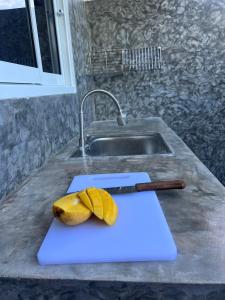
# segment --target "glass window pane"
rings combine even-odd
[[[0,0],[0,60],[13,63],[29,66],[37,67],[32,33],[30,16],[29,11],[29,7],[26,0]]]
[[[52,0],[34,0],[37,25],[39,38],[40,47],[42,60],[43,70],[45,72],[51,73],[60,74],[60,68],[58,48],[56,32],[55,21],[53,2]]]

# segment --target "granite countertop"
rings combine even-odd
[[[168,156],[130,156],[103,158],[99,157],[75,158],[70,157],[76,148],[77,140],[75,139],[68,144],[63,151],[54,157],[41,169],[33,173],[17,191],[10,195],[0,204],[0,278],[60,279],[67,280],[113,281],[128,282],[211,284],[225,284],[224,266],[225,262],[225,188],[196,157],[177,135],[159,118],[147,118],[149,119],[130,120],[127,126],[123,128],[117,126],[115,122],[109,121],[92,123],[89,133],[99,134],[128,133],[137,133],[160,132],[174,151],[174,155]],[[166,191],[157,193],[162,207],[178,248],[178,256],[175,262],[148,262],[91,264],[47,266],[39,266],[36,257],[37,252],[52,220],[51,206],[54,200],[65,193],[73,177],[78,174],[118,172],[134,172],[137,171],[148,172],[153,180],[184,178],[187,183],[187,188],[183,190]]]

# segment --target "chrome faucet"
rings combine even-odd
[[[102,93],[108,96],[112,99],[116,106],[118,111],[117,122],[119,126],[125,126],[126,122],[126,116],[122,111],[119,103],[117,99],[109,92],[105,90],[101,89],[95,89],[85,94],[83,98],[82,97],[80,112],[80,135],[79,146],[81,153],[82,156],[85,156],[85,150],[84,131],[84,117],[83,119],[84,111],[83,113],[84,104],[87,98],[91,95],[95,93]]]

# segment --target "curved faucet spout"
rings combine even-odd
[[[117,108],[118,112],[117,118],[117,122],[119,126],[125,126],[126,122],[126,116],[122,111],[120,105],[118,101],[115,97],[114,95],[107,91],[102,89],[95,89],[85,94],[83,98],[82,97],[80,112],[80,139],[79,144],[82,156],[85,156],[85,151],[84,132],[84,120],[83,116],[84,112],[83,113],[84,108],[84,104],[89,96],[95,93],[102,93],[106,95],[113,100],[113,101]]]

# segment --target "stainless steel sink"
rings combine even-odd
[[[86,144],[86,155],[91,156],[118,156],[141,155],[153,155],[172,154],[172,151],[163,138],[159,133],[152,133],[147,135],[134,135],[112,136],[106,137],[102,136],[94,137],[89,138]],[[80,156],[78,151],[71,156],[73,157]]]

